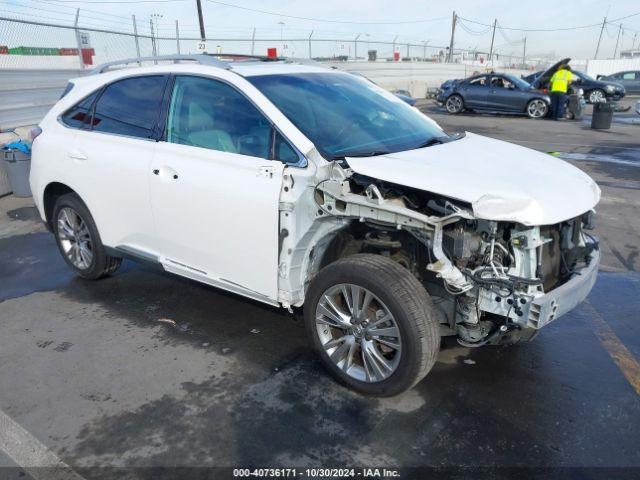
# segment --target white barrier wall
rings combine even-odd
[[[486,65],[484,68],[478,66],[449,63],[407,62],[335,62],[328,65],[346,71],[360,73],[382,87],[392,91],[400,89],[407,90],[416,98],[426,98],[427,88],[439,87],[445,80],[463,78],[478,72],[483,72],[487,71]],[[496,68],[496,71],[505,71],[517,76],[526,75],[532,72],[524,70],[500,70]]]
[[[634,70],[640,70],[640,58],[635,58],[631,59],[613,59],[591,60],[587,60],[586,73],[594,78],[598,75],[608,75],[623,71]]]

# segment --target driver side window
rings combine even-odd
[[[512,88],[514,87],[512,83],[508,80],[502,77],[492,77],[491,84],[492,87],[497,88]]]
[[[270,155],[271,124],[254,105],[235,89],[225,83],[216,80],[191,76],[177,76],[175,81],[168,114],[166,138],[168,142],[269,159]]]

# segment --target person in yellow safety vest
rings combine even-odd
[[[567,91],[570,83],[576,79],[572,74],[570,67],[566,65],[561,65],[551,78],[550,83],[551,109],[552,117],[556,120],[564,119],[566,102]]]

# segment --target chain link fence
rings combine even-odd
[[[0,68],[88,68],[104,62],[141,56],[203,53],[232,53],[258,55],[266,55],[268,49],[275,48],[281,57],[311,58],[322,61],[379,61],[445,62],[447,47],[421,44],[374,40],[369,38],[321,38],[312,36],[295,38],[261,38],[254,35],[249,38],[207,38],[204,42],[190,29],[182,30],[176,21],[175,29],[170,29],[165,26],[154,29],[154,24],[132,20],[129,31],[125,28],[118,31],[81,25],[68,25],[0,16]],[[469,52],[462,50],[454,50],[454,59],[459,61],[469,57]]]

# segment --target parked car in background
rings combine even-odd
[[[448,113],[455,114],[468,110],[502,113],[524,114],[532,118],[542,118],[546,116],[549,110],[550,100],[549,96],[535,89],[527,82],[513,75],[498,73],[476,75],[466,79],[446,81],[442,84],[436,96],[436,101],[445,107]]]
[[[625,71],[616,73],[609,75],[598,75],[597,78],[600,81],[608,81],[621,84],[625,89],[628,94],[640,94],[640,69],[635,71]]]
[[[406,90],[394,90],[393,94],[411,106],[415,106],[417,99],[413,98],[410,92]]]
[[[626,95],[625,87],[619,83],[607,80],[597,80],[582,72],[573,70],[572,72],[578,79],[572,84],[574,88],[583,90],[583,97],[590,103],[596,103],[602,101],[616,101],[621,99]],[[522,77],[523,80],[529,82],[535,89],[547,89],[551,77],[561,64],[569,64],[571,58],[566,58],[561,60],[546,70],[538,72]]]

